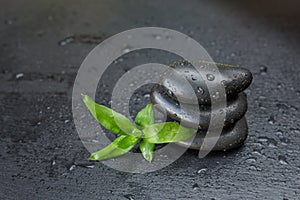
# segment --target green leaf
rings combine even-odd
[[[149,104],[144,108],[136,115],[135,122],[136,124],[142,127],[146,127],[154,123],[154,115],[153,108],[152,104]]]
[[[147,142],[148,141],[142,140],[144,141],[140,142],[140,146],[139,147],[141,151],[144,158],[151,163],[151,162],[153,159],[154,150],[155,144]]]
[[[113,132],[114,133],[124,135],[132,135],[137,137],[141,137],[142,136],[142,132],[135,126],[130,122],[130,120],[123,115],[114,111],[111,109],[102,105],[100,105],[94,102],[90,97],[86,95],[82,95],[83,97],[83,101],[91,113],[97,121],[107,129]]]
[[[143,129],[144,135],[144,139],[148,142],[158,144],[163,143],[167,143],[183,141],[189,139],[192,135],[196,133],[196,130],[180,126],[177,122],[167,122],[165,123],[160,123],[151,125]]]
[[[115,157],[120,156],[130,151],[140,139],[133,136],[129,136],[121,135],[116,139],[109,145],[102,149],[96,152],[92,153],[89,159],[90,160],[102,160],[111,158]]]

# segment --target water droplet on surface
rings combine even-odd
[[[85,168],[92,169],[96,166],[92,163],[77,163],[76,166],[82,167]]]
[[[23,73],[20,73],[16,74],[15,78],[16,76],[16,79],[19,79],[23,77],[25,75]]]
[[[61,46],[64,46],[73,42],[74,42],[75,38],[74,40],[74,36],[71,36],[67,37],[57,43]]]
[[[263,65],[261,65],[260,68],[260,73],[261,75],[265,75],[266,74],[268,69],[267,66]]]
[[[133,195],[129,194],[127,194],[123,196],[129,200],[134,200]]]
[[[160,35],[156,35],[155,38],[156,40],[160,40],[161,38],[161,36]]]
[[[200,186],[196,183],[192,186],[193,190],[197,190],[199,187]]]
[[[194,74],[191,74],[191,78],[193,81],[197,80],[197,79]]]
[[[275,120],[273,115],[271,115],[268,120],[268,123],[272,125],[273,124],[275,123]]]
[[[69,171],[73,171],[76,167],[76,165],[71,165],[69,169]]]
[[[197,87],[197,92],[202,95],[204,94],[204,92],[203,88],[199,87]]]
[[[206,168],[203,168],[199,170],[196,172],[199,174],[206,172],[208,169]]]
[[[169,89],[167,90],[168,94],[172,96],[173,94],[173,92]]]
[[[213,100],[214,99],[218,99],[220,95],[219,96],[219,92],[216,92],[216,93],[212,95]]]
[[[134,97],[134,100],[136,103],[141,101],[141,98],[140,97],[136,97],[135,99]],[[126,103],[126,105],[127,105],[127,104]]]
[[[279,163],[283,165],[288,165],[288,163],[285,157],[286,156],[281,155],[279,156],[278,157]]]
[[[132,50],[131,49],[127,47],[123,49],[122,52],[124,53],[128,53]]]
[[[145,98],[150,98],[150,94],[147,93],[142,96]]]
[[[208,81],[213,81],[215,78],[216,77],[212,74],[207,74],[206,76]]]

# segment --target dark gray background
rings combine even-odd
[[[300,192],[300,166],[299,151],[300,137],[299,102],[300,94],[299,83],[300,23],[299,4],[294,1],[212,1],[199,0],[183,1],[176,0],[170,1],[86,1],[82,0],[10,1],[0,0],[0,100],[1,104],[0,129],[0,199],[189,199],[296,199]],[[204,159],[198,160],[196,151],[187,151],[181,158],[171,165],[159,171],[142,175],[125,173],[113,170],[100,163],[90,163],[86,160],[89,154],[80,141],[72,121],[71,104],[72,85],[79,67],[86,55],[102,40],[124,30],[145,26],[158,26],[177,30],[189,35],[201,43],[207,50],[215,61],[243,66],[251,70],[254,76],[253,83],[247,91],[249,104],[247,116],[249,127],[249,138],[243,147],[233,151],[212,153]],[[137,62],[125,58],[114,65],[123,73],[136,63],[157,60],[167,64],[172,57],[149,52],[134,54]],[[106,82],[98,88],[105,95],[99,97],[100,103],[108,104],[110,83]],[[150,101],[147,95],[132,100],[133,109],[138,109]],[[120,75],[113,72],[116,67],[111,69],[112,80]],[[18,73],[24,73],[23,77],[16,79]]]

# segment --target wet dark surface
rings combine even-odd
[[[188,199],[297,199],[300,192],[299,174],[300,170],[300,133],[299,46],[300,35],[298,4],[291,1],[246,2],[242,4],[234,1],[190,1],[186,3],[180,1],[91,1],[2,1],[0,8],[0,70],[0,98],[1,106],[0,129],[1,133],[0,146],[0,199]],[[104,39],[121,31],[142,26],[159,26],[178,30],[193,37],[205,47],[215,61],[244,66],[254,74],[253,82],[248,90],[248,107],[247,118],[249,126],[249,136],[243,148],[232,151],[212,153],[206,158],[199,160],[196,151],[187,151],[179,160],[162,170],[146,174],[130,174],[117,171],[98,163],[86,162],[89,154],[80,141],[72,121],[71,102],[72,87],[78,68],[88,52]],[[147,51],[120,59],[106,74],[112,74],[100,82],[98,99],[100,103],[108,104],[110,91],[114,80],[133,66],[149,62],[171,63],[174,58],[170,55],[165,55],[160,52]],[[132,114],[149,102],[149,96],[142,91],[132,101]]]

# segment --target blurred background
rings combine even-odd
[[[244,1],[230,0],[149,1],[93,0],[45,0],[41,1],[19,0],[8,1],[0,0],[0,160],[0,199],[186,199],[296,199],[300,192],[300,147],[300,116],[299,112],[300,86],[299,82],[300,26],[299,1],[287,0]],[[100,163],[91,163],[87,161],[89,153],[81,143],[72,120],[71,101],[72,87],[80,65],[88,53],[98,44],[110,36],[129,29],[148,26],[163,27],[176,30],[188,35],[198,41],[208,52],[215,61],[242,66],[250,70],[255,78],[248,91],[248,107],[247,118],[249,126],[249,137],[244,146],[236,150],[224,152],[213,152],[204,159],[199,160],[196,151],[189,150],[179,160],[162,170],[146,174],[129,174],[111,169]],[[99,84],[98,102],[108,106],[111,91],[115,80],[131,68],[142,63],[156,62],[168,64],[175,60],[174,55],[152,50],[145,50],[124,55],[112,64]],[[132,115],[149,101],[149,86],[145,86],[131,99]]]

